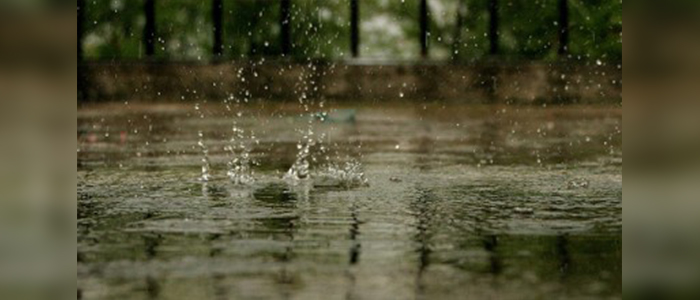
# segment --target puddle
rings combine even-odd
[[[298,134],[294,131],[308,122],[282,106],[246,107],[249,111],[236,121],[243,130],[253,130],[259,142],[250,151],[256,181],[247,185],[233,184],[227,175],[231,118],[223,113],[208,113],[204,120],[187,106],[118,107],[113,104],[86,107],[78,111],[78,287],[85,299],[409,299],[548,299],[621,298],[622,162],[622,108],[591,106],[541,108],[497,106],[367,104],[356,107],[353,122],[319,122],[314,129],[327,137],[326,145],[333,146],[333,157],[355,157],[361,162],[367,184],[349,186],[323,181],[292,185],[281,179],[296,160]],[[202,182],[202,158],[198,132],[202,130],[210,166],[208,182]],[[225,111],[214,105],[201,107],[205,112]]]

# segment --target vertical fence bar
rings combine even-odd
[[[280,5],[280,17],[281,39],[281,47],[282,53],[285,57],[291,53],[291,0],[281,0]]]
[[[223,54],[224,47],[223,46],[223,0],[212,0],[212,12],[213,34],[213,47],[212,51],[215,58],[220,58]]]
[[[78,63],[82,62],[84,54],[83,49],[84,26],[85,10],[85,0],[77,0],[77,53]]]
[[[145,0],[144,5],[144,10],[146,21],[144,28],[143,41],[145,45],[145,53],[147,57],[152,57],[155,53],[156,22],[155,21],[155,0]]]
[[[85,80],[85,68],[83,60],[84,60],[83,39],[84,35],[85,13],[86,8],[85,5],[85,0],[77,0],[77,61],[77,85],[78,101],[81,102],[86,99],[85,90],[86,85]]]
[[[461,46],[462,42],[462,34],[463,20],[466,8],[464,0],[458,0],[456,16],[455,29],[453,41],[452,46],[452,51],[451,56],[453,61],[457,61],[459,57],[459,50]]]
[[[353,59],[359,57],[359,5],[358,0],[350,0],[350,9],[351,43],[351,51]]]
[[[421,0],[420,5],[420,32],[421,52],[421,56],[425,59],[428,55],[428,36],[429,26],[428,22],[429,22],[428,16],[429,12],[428,11],[427,0]]]
[[[499,7],[498,0],[489,0],[488,8],[489,14],[489,30],[490,54],[494,55],[498,54],[500,50],[499,43],[499,15],[498,11]]]
[[[569,11],[568,0],[559,0],[559,44],[558,55],[566,55],[569,50]]]

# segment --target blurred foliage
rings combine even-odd
[[[143,14],[143,0],[106,0],[101,1],[86,1],[84,12],[84,21],[85,35],[83,43],[86,58],[106,59],[113,59],[136,58],[141,57],[141,52],[143,51],[142,38],[141,38],[145,22],[145,18]]]
[[[213,37],[213,31],[211,13],[211,1],[173,0],[156,0],[156,20],[157,36],[156,41],[157,57],[177,60],[198,59],[208,58],[212,51]]]
[[[571,51],[572,55],[582,56],[586,59],[622,60],[622,1],[596,0],[571,0]]]
[[[430,21],[429,28],[430,58],[467,62],[488,58],[488,0],[429,0]],[[360,0],[360,57],[385,60],[419,59],[419,0]],[[309,58],[335,60],[348,58],[350,54],[350,0],[292,0],[291,15],[292,56],[296,58]],[[145,19],[143,12],[143,0],[95,0],[87,2],[85,12],[85,56],[89,59],[107,60],[116,59],[125,60],[143,58],[142,36]],[[499,0],[501,58],[557,60],[558,34],[558,0],[511,1]],[[156,0],[157,58],[167,60],[209,60],[212,56],[212,14],[211,1],[180,0]],[[277,56],[281,53],[280,38],[280,0],[223,0],[224,42],[225,58],[239,58],[261,56]],[[583,61],[606,60],[621,60],[622,2],[618,0],[570,0],[570,59]],[[462,13],[461,28],[457,27],[460,9]]]
[[[292,0],[292,43],[293,55],[298,58],[308,57],[324,59],[335,59],[342,58],[349,55],[350,49],[350,0],[327,0],[323,1],[303,0]]]
[[[228,56],[233,58],[263,55],[277,55],[281,52],[281,48],[278,42],[280,38],[279,14],[280,6],[278,0],[223,0],[224,41],[224,51]],[[211,17],[210,13],[206,16]]]
[[[416,59],[420,57],[419,24],[419,4],[418,0],[396,1],[360,1],[360,56],[381,58],[389,60],[400,59]]]
[[[502,47],[504,53],[522,56],[529,58],[541,58],[552,57],[556,55],[558,46],[559,19],[558,4],[558,0],[537,0],[535,1],[503,1],[500,8],[501,22],[501,34],[500,38]]]

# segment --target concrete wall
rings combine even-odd
[[[621,102],[622,92],[622,65],[594,65],[531,63],[486,63],[466,65],[438,64],[415,64],[369,65],[338,63],[243,62],[237,61],[216,64],[168,63],[87,63],[81,66],[82,89],[85,101],[174,101],[183,99],[223,99],[229,95],[243,96],[247,93],[254,98],[264,98],[279,101],[298,99],[303,93],[308,97],[319,97],[338,100],[394,100],[402,97],[414,100],[450,100],[470,102],[557,103],[572,103]]]

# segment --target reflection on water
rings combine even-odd
[[[93,107],[79,110],[78,197],[78,290],[83,299],[546,299],[621,298],[622,164],[621,109],[598,107],[548,108],[440,105],[406,107],[379,105],[358,109],[356,123],[319,124],[316,129],[332,138],[339,151],[356,151],[350,147],[362,142],[363,161],[369,185],[351,188],[315,183],[290,185],[280,179],[296,158],[294,124],[306,124],[281,107],[251,111],[252,120],[240,119],[237,124],[246,130],[255,127],[260,143],[251,153],[260,164],[256,172],[260,179],[249,186],[234,186],[226,177],[228,116],[211,113],[204,119],[188,115],[188,108],[151,106],[140,108]],[[205,132],[212,174],[209,182],[200,182],[201,155],[197,146],[199,129]]]

